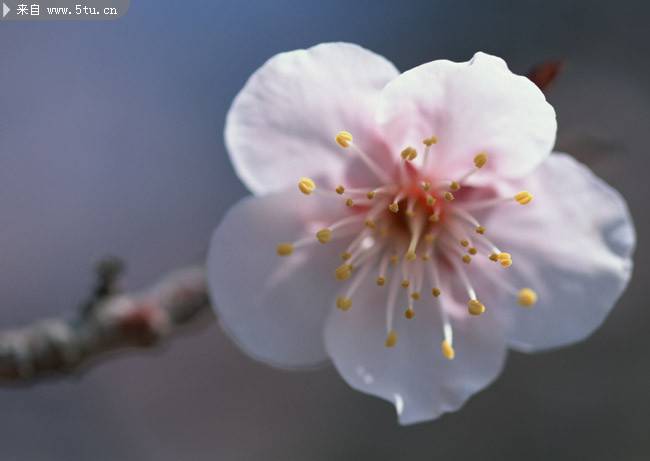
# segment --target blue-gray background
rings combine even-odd
[[[136,0],[123,20],[98,23],[0,23],[0,327],[5,328],[68,312],[89,292],[92,263],[107,253],[123,256],[129,263],[127,286],[134,289],[177,267],[201,261],[211,232],[227,208],[247,192],[235,177],[223,146],[222,129],[227,107],[250,73],[274,53],[334,40],[355,41],[386,56],[403,70],[438,57],[464,61],[479,49],[503,56],[517,72],[547,58],[563,57],[568,65],[549,95],[559,115],[559,145],[587,163],[628,198],[640,237],[634,281],[604,327],[587,341],[570,348],[538,355],[511,354],[503,375],[493,386],[471,399],[464,408],[433,423],[404,428],[397,426],[391,405],[350,390],[332,368],[306,373],[289,373],[268,368],[243,356],[216,326],[180,338],[159,352],[124,356],[98,366],[80,378],[55,381],[26,388],[0,390],[0,460],[361,460],[408,459],[647,460],[650,456],[650,384],[648,286],[648,209],[648,128],[650,120],[650,69],[646,2],[484,1],[186,1]]]

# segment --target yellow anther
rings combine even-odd
[[[469,241],[465,239],[463,239],[459,241],[460,245],[464,247],[468,247],[469,245]]]
[[[512,264],[512,259],[510,254],[502,252],[497,255],[497,259],[502,266],[507,268],[511,266]]]
[[[533,200],[533,196],[530,192],[526,191],[521,191],[514,196],[514,198],[519,204],[524,205],[528,204],[529,203]]]
[[[485,234],[486,228],[482,226],[478,226],[475,228],[475,232],[482,235]]]
[[[429,194],[427,194],[426,198],[426,202],[428,206],[432,206],[435,205],[436,201],[437,201],[435,197]]]
[[[310,178],[306,177],[301,177],[298,183],[298,187],[301,192],[306,195],[310,195],[316,188],[316,185],[314,181]]]
[[[424,238],[425,243],[431,244],[432,243],[435,241],[435,235],[430,233],[429,233],[425,235]]]
[[[384,286],[386,281],[385,277],[381,276],[378,276],[376,280],[376,284],[379,286]]]
[[[450,190],[453,191],[457,191],[459,190],[461,186],[460,185],[457,181],[452,181],[450,185]]]
[[[448,191],[444,193],[444,197],[446,201],[450,202],[454,200],[455,199],[454,194]]]
[[[430,255],[427,253],[426,253],[421,256],[421,257],[423,261],[429,261],[430,259]]]
[[[414,292],[412,293],[411,294],[411,298],[416,301],[420,300],[421,296],[419,292]]]
[[[402,280],[401,285],[405,289],[409,287],[410,283],[411,282],[407,279],[403,279],[405,280]]]
[[[439,297],[441,294],[441,290],[438,288],[433,288],[432,291],[432,295],[435,297]]]
[[[430,215],[428,219],[430,223],[435,223],[439,221],[439,215],[437,213],[433,213],[435,214]]]
[[[391,330],[388,334],[386,339],[385,342],[385,346],[389,348],[393,347],[395,346],[397,342],[398,336],[395,330]]]
[[[416,255],[415,251],[408,251],[405,256],[406,260],[409,261],[413,261],[416,259]]]
[[[353,255],[349,252],[345,252],[341,254],[341,258],[344,262],[345,261],[349,260],[352,256]]]
[[[352,305],[352,301],[350,298],[344,297],[338,297],[336,301],[336,305],[340,310],[345,311],[349,310]]]
[[[405,215],[406,217],[413,218],[415,215],[414,211],[412,210],[406,210]]]
[[[330,241],[332,235],[332,231],[327,228],[325,228],[320,230],[316,233],[316,237],[319,242],[323,244],[324,244]]]
[[[367,199],[372,200],[376,196],[376,192],[374,191],[368,191],[366,195]]]
[[[292,254],[294,250],[294,248],[293,244],[289,243],[281,243],[276,246],[276,251],[279,256],[287,256]]]
[[[392,255],[391,257],[390,255],[389,261],[391,265],[396,265],[398,263],[399,259],[400,258],[396,255]]]
[[[476,255],[478,251],[475,247],[471,247],[468,249],[468,253],[471,255]]]
[[[406,161],[410,161],[414,160],[417,156],[417,152],[415,148],[409,146],[404,149],[401,153],[401,157]]]
[[[467,255],[463,255],[461,259],[466,264],[470,264],[471,262],[471,256]]]
[[[374,229],[376,228],[376,224],[374,220],[370,219],[366,219],[364,223],[365,226],[370,229]]]
[[[483,167],[487,162],[488,158],[487,154],[483,152],[481,152],[474,157],[474,163],[475,167],[479,169]]]
[[[496,253],[492,253],[489,255],[489,259],[492,261],[497,262],[498,260],[498,254]]]
[[[426,138],[422,141],[424,145],[428,146],[428,147],[432,145],[437,143],[437,138],[436,136],[432,136],[428,138]]]
[[[529,288],[524,288],[519,291],[518,296],[518,302],[521,306],[526,307],[531,307],[537,302],[538,298],[537,293],[533,290]]]
[[[392,202],[388,207],[389,210],[393,213],[397,213],[399,210],[399,206],[397,202]]]
[[[422,189],[426,192],[430,190],[431,186],[431,182],[429,181],[423,181],[421,185]]]
[[[345,201],[346,206],[350,207],[354,206],[354,202],[353,199],[349,198]]]
[[[340,131],[336,136],[336,141],[341,147],[345,148],[349,147],[350,143],[353,141],[353,137],[350,132],[344,131]]]
[[[344,194],[345,190],[345,187],[343,185],[339,185],[335,190],[337,194],[341,195]]]
[[[348,264],[342,264],[342,265],[338,267],[335,271],[335,275],[337,280],[342,280],[340,281],[346,280],[351,276],[352,270],[352,266]]]
[[[442,341],[441,346],[441,351],[444,357],[448,359],[449,360],[453,360],[455,356],[455,351],[450,342],[445,339],[445,340]]]
[[[485,311],[485,307],[479,300],[475,299],[470,299],[468,303],[468,311],[471,315],[476,316],[483,314]]]
[[[409,308],[405,310],[404,315],[407,319],[413,319],[415,315],[415,313],[413,309]]]

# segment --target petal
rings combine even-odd
[[[380,397],[395,404],[400,424],[411,424],[434,419],[446,412],[457,411],[471,395],[489,385],[500,374],[506,354],[505,329],[497,310],[487,312],[479,318],[470,318],[465,307],[444,294],[453,291],[443,288],[446,309],[462,313],[461,317],[453,320],[455,360],[448,360],[441,355],[442,327],[437,302],[428,297],[416,304],[415,319],[407,320],[401,315],[403,309],[397,308],[394,327],[398,334],[397,344],[391,348],[385,348],[386,328],[385,319],[386,289],[377,287],[368,281],[353,299],[353,307],[347,312],[334,311],[330,314],[325,331],[326,348],[335,365],[348,384],[360,391]]]
[[[379,155],[386,150],[375,131],[374,122],[374,108],[379,91],[399,73],[392,64],[382,57],[356,45],[344,43],[327,43],[305,50],[299,50],[276,55],[255,72],[235,99],[227,117],[225,132],[226,144],[238,175],[253,193],[261,194],[284,189],[294,184],[298,176],[310,176],[328,186],[334,186],[343,179],[349,160],[350,152],[339,147],[335,141],[336,134],[343,130],[351,132],[357,144],[368,152]]]
[[[528,189],[534,194],[534,201],[524,207],[514,204],[503,205],[507,208],[496,210],[493,219],[485,224],[489,233],[504,249],[512,254],[514,263],[507,271],[511,283],[518,288],[529,287],[537,291],[540,301],[531,309],[521,309],[512,301],[502,301],[502,307],[513,315],[513,328],[509,335],[513,347],[525,352],[561,346],[584,339],[601,324],[624,290],[630,278],[633,264],[632,255],[636,241],[634,226],[625,202],[619,193],[593,174],[588,168],[565,154],[552,154],[532,176],[511,185],[512,190]]]
[[[532,171],[550,152],[555,141],[556,129],[555,113],[540,90],[526,77],[516,75],[509,71],[504,61],[499,58],[478,52],[469,62],[459,63],[443,60],[434,61],[405,72],[386,86],[382,93],[377,114],[378,119],[394,151],[407,145],[421,146],[422,140],[435,134],[439,142],[432,147],[434,174],[440,170],[451,180],[471,169],[474,155],[483,151],[489,153],[489,160],[481,175],[474,175],[469,182],[474,184],[491,179],[488,171],[503,177],[519,177]]]
[[[323,245],[317,242],[295,250],[292,256],[280,257],[276,254],[276,244],[315,234],[316,229],[332,222],[345,206],[339,202],[322,196],[296,197],[300,192],[288,191],[256,198],[250,197],[243,199],[230,209],[214,233],[208,257],[208,277],[210,293],[219,318],[225,329],[246,352],[255,358],[278,366],[295,367],[315,364],[326,360],[322,339],[322,330],[327,310],[336,288],[333,271],[338,264],[339,247],[335,241]]]

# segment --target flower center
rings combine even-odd
[[[532,201],[532,194],[524,190],[511,197],[481,198],[480,190],[466,185],[467,180],[482,169],[489,160],[486,152],[477,153],[467,171],[458,178],[436,178],[427,173],[437,138],[433,136],[423,140],[424,151],[419,163],[417,149],[409,146],[402,150],[397,162],[387,170],[381,167],[365,152],[354,143],[352,134],[342,131],[334,138],[340,147],[350,150],[361,159],[378,181],[378,187],[370,189],[353,189],[340,185],[333,191],[321,191],[311,178],[299,178],[298,188],[304,195],[325,194],[340,197],[347,207],[339,220],[317,231],[315,237],[305,237],[293,242],[279,244],[276,249],[279,256],[288,256],[302,247],[316,243],[325,244],[334,239],[348,239],[347,249],[341,254],[342,263],[334,270],[334,276],[345,284],[336,301],[337,308],[344,312],[352,308],[354,295],[366,279],[374,272],[377,287],[389,286],[386,301],[386,347],[395,347],[398,337],[395,325],[395,312],[401,295],[404,318],[415,319],[416,303],[424,301],[423,290],[429,291],[441,317],[442,330],[441,353],[448,359],[454,359],[452,320],[460,321],[457,313],[452,312],[440,284],[440,271],[447,271],[460,281],[467,294],[467,316],[480,316],[486,309],[477,294],[464,267],[482,255],[503,268],[512,266],[511,254],[501,251],[487,236],[487,231],[472,214],[476,210],[484,210],[510,202],[526,205]],[[516,289],[503,278],[488,274],[490,279],[516,298],[521,306],[530,307],[537,302],[537,294],[530,288]]]

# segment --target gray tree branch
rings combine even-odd
[[[56,318],[44,320],[22,328],[0,332],[0,385],[5,385],[34,382],[44,377],[65,376],[78,372],[100,358],[109,356],[111,352],[153,347],[166,341],[187,325],[204,325],[214,319],[209,303],[204,269],[200,267],[179,270],[165,277],[149,289],[139,293],[120,293],[117,289],[121,267],[120,261],[108,260],[97,266],[98,281],[92,296],[71,319]]]

